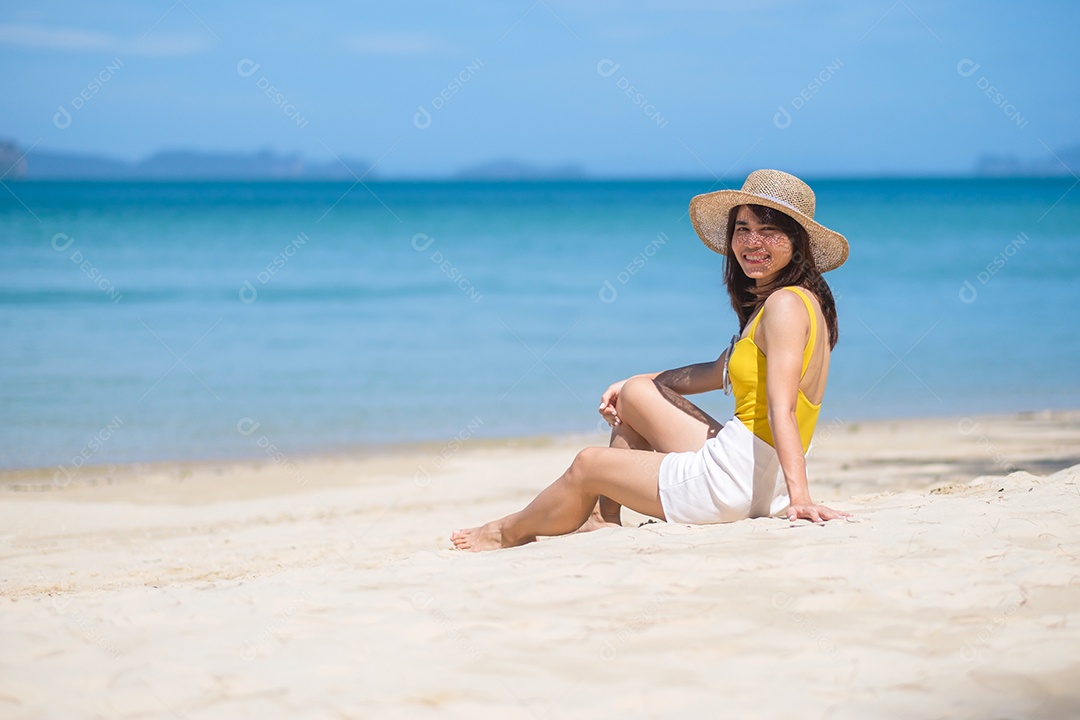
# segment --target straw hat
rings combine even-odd
[[[819,270],[823,272],[839,267],[848,258],[849,246],[843,235],[828,229],[813,220],[816,202],[814,192],[807,184],[794,176],[777,170],[764,169],[751,172],[740,191],[724,190],[696,196],[691,200],[689,212],[692,223],[703,243],[716,252],[726,255],[728,221],[731,208],[741,205],[754,204],[773,208],[791,217],[807,231],[812,254]]]

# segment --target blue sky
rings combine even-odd
[[[460,3],[215,3],[208,0],[164,0],[157,2],[46,2],[9,5],[0,10],[0,137],[45,149],[104,154],[135,160],[162,149],[298,152],[316,161],[337,156],[367,158],[383,176],[446,175],[463,166],[504,158],[549,165],[573,163],[604,176],[735,176],[750,168],[772,166],[808,175],[964,173],[986,152],[1038,159],[1080,141],[1080,84],[1077,80],[1080,3],[887,0],[578,3],[560,0],[512,0]]]

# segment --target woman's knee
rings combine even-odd
[[[588,447],[579,451],[571,465],[568,474],[570,480],[579,486],[583,486],[596,475],[596,471],[601,458],[608,448]]]
[[[655,396],[658,391],[654,380],[647,377],[635,376],[625,382],[616,400],[616,411],[620,416],[628,409],[638,405],[647,397],[651,395]]]

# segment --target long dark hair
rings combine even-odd
[[[783,268],[773,281],[762,287],[757,287],[755,281],[744,273],[736,258],[731,242],[734,233],[736,216],[740,206],[731,209],[727,229],[727,250],[725,268],[725,280],[732,307],[740,321],[740,330],[744,329],[757,310],[774,291],[787,286],[799,286],[811,291],[817,296],[829,333],[830,348],[834,348],[838,340],[838,323],[834,298],[828,285],[817,266],[810,250],[808,233],[803,226],[785,213],[766,206],[750,204],[746,206],[759,222],[776,227],[793,242],[793,252],[791,262]]]

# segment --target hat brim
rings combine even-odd
[[[691,221],[699,237],[706,246],[718,253],[726,256],[728,223],[731,208],[742,205],[760,205],[772,208],[791,217],[807,231],[810,242],[811,253],[820,272],[824,272],[837,268],[847,260],[849,253],[848,242],[844,236],[823,226],[794,208],[776,200],[760,195],[739,190],[722,190],[696,196],[691,201],[689,211]]]

